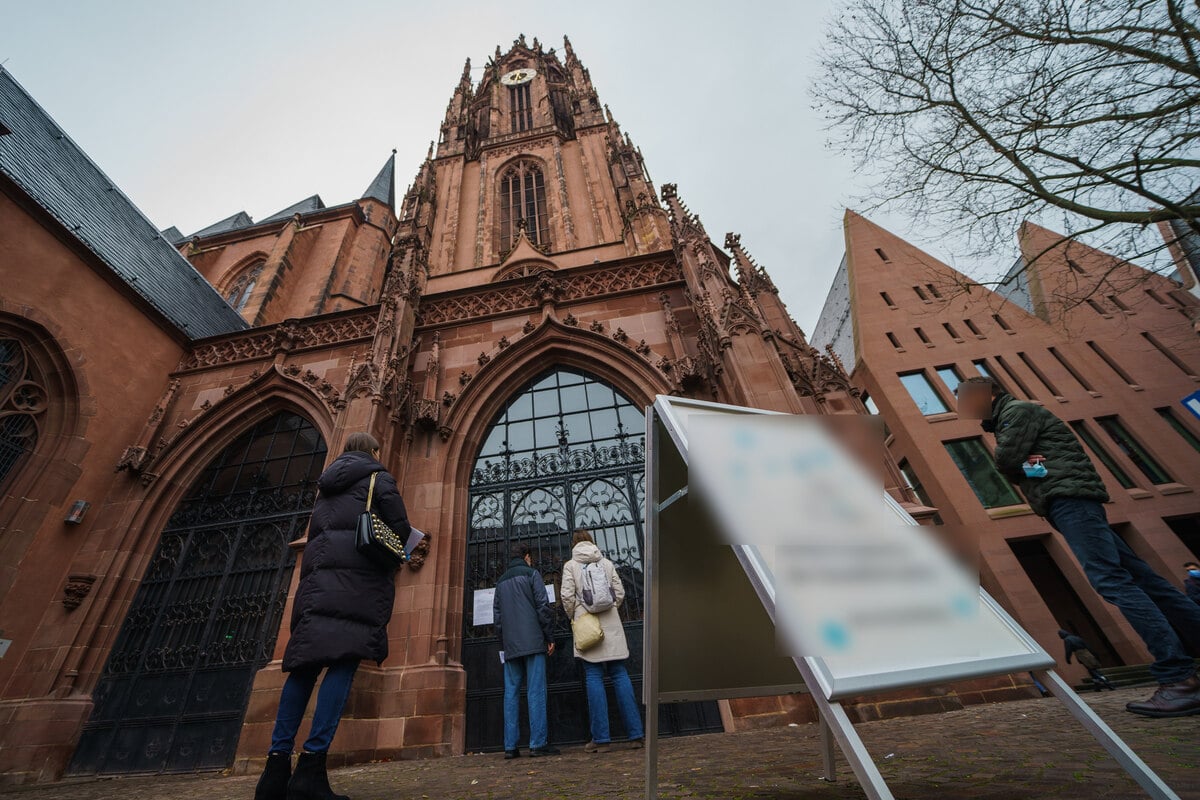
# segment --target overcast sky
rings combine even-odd
[[[368,0],[349,2],[42,2],[0,0],[0,61],[160,229],[173,225],[188,234],[242,209],[258,220],[316,192],[330,205],[358,198],[395,147],[398,191],[403,193],[436,135],[466,57],[472,58],[475,79],[498,43],[505,52],[520,32],[560,51],[565,32],[604,101],[641,150],[656,186],[672,181],[719,246],[726,231],[738,231],[750,253],[771,272],[797,322],[810,334],[843,251],[842,209],[863,191],[849,163],[825,148],[826,132],[806,93],[822,31],[838,0],[557,3],[391,2]],[[913,240],[953,264],[954,243]],[[901,235],[912,234],[902,218],[872,216]]]

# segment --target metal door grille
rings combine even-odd
[[[475,590],[491,588],[508,567],[510,546],[524,540],[532,546],[534,564],[557,593],[573,530],[587,528],[621,575],[627,595],[621,610],[631,654],[628,667],[640,696],[643,601],[642,563],[645,453],[643,413],[607,383],[575,370],[555,369],[530,382],[497,417],[482,446],[472,473],[468,504],[468,546],[465,585],[463,662],[467,673],[467,750],[500,750],[503,746],[503,670],[498,658],[499,644],[491,625],[474,626],[473,599]],[[583,672],[573,657],[570,624],[560,605],[555,604],[556,653],[548,662],[548,708],[552,741],[563,744],[580,743],[589,739]],[[723,730],[715,703],[662,705],[661,725],[664,735]],[[609,701],[614,733],[622,731],[614,702]]]
[[[231,766],[254,673],[271,659],[295,559],[289,543],[303,535],[316,497],[315,482],[326,460],[326,446],[311,422],[285,411],[258,424],[226,448],[199,477],[167,523],[94,694],[95,707],[76,749],[70,771],[75,774],[191,771]]]

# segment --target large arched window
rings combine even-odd
[[[559,584],[562,564],[571,556],[571,535],[576,528],[587,528],[621,575],[628,595],[621,611],[633,643],[640,641],[642,569],[642,511],[644,492],[644,417],[641,411],[606,382],[572,369],[556,369],[542,375],[520,390],[494,420],[477,457],[469,484],[465,616],[463,659],[467,672],[467,749],[491,748],[500,745],[500,671],[493,669],[499,645],[490,624],[473,616],[477,591],[483,598],[507,568],[512,544],[527,541],[533,549],[533,563],[549,584]],[[574,670],[569,624],[560,604],[555,606],[555,633],[560,645],[551,665],[550,703],[555,719],[586,718],[586,703]],[[583,741],[587,734],[581,721],[577,730],[556,729],[556,742]]]
[[[243,312],[263,272],[265,262],[261,261],[244,269],[231,285],[226,295],[227,301],[232,308],[239,313]]]
[[[48,395],[27,349],[15,338],[0,337],[0,486],[4,485],[35,447],[39,437],[39,423],[48,405]]]
[[[509,87],[510,101],[511,133],[533,130],[533,105],[531,97],[531,83],[527,82],[522,84]]]
[[[557,591],[564,562],[571,557],[571,536],[577,528],[587,529],[623,579],[626,597],[620,611],[632,655],[628,665],[637,692],[641,679],[645,441],[644,413],[611,385],[596,377],[570,368],[553,368],[519,390],[493,420],[474,463],[469,485],[462,662],[466,672],[466,748],[471,751],[503,748],[503,682],[498,653],[500,647],[491,624],[474,612],[490,616],[490,590],[507,568],[513,543],[522,542],[531,546],[534,566]],[[557,744],[581,743],[589,739],[586,698],[572,646],[569,623],[560,603],[554,603],[556,650],[548,666],[548,706]],[[665,704],[659,707],[660,733],[702,732],[723,730],[716,702]]]
[[[503,172],[500,181],[500,248],[502,252],[511,249],[519,231],[520,224],[523,219],[527,237],[534,245],[549,246],[549,234],[544,177],[540,166],[532,162],[522,161],[512,165]]]

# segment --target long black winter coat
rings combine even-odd
[[[318,479],[319,494],[310,521],[308,540],[302,559],[301,576],[291,619],[291,633],[281,668],[285,671],[324,666],[347,659],[370,660],[382,663],[388,654],[386,625],[392,613],[395,594],[394,571],[381,569],[355,549],[355,534],[358,518],[365,508],[371,473],[378,473],[371,508],[405,541],[411,530],[404,504],[393,478],[377,460],[362,452],[347,452],[336,459]]]

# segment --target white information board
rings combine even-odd
[[[809,659],[815,669],[823,693],[830,699],[917,685],[944,683],[987,675],[1012,673],[1053,667],[1055,661],[985,592],[980,590],[979,612],[972,620],[970,654],[954,656],[907,653],[901,660],[884,663],[876,660],[828,655]],[[737,505],[736,493],[713,496],[718,506],[709,510],[717,519],[719,529],[733,548],[769,614],[774,620],[777,591],[774,556],[770,548],[734,543],[737,538],[728,528],[749,514],[747,508]],[[689,424],[698,415],[771,413],[661,396],[655,406],[685,462],[689,454]],[[880,502],[905,525],[918,525],[886,492]],[[742,495],[745,502],[763,502],[761,498],[748,491]],[[923,535],[914,529],[914,536]]]
[[[918,648],[898,658],[872,650],[869,657],[833,653],[787,657],[771,651],[767,631],[777,628],[777,550],[753,544],[739,527],[767,502],[794,515],[788,497],[765,499],[753,491],[725,491],[699,499],[690,497],[690,431],[698,415],[761,415],[773,412],[659,395],[647,410],[646,539],[646,632],[644,652],[643,697],[646,707],[646,799],[657,799],[658,702],[791,693],[807,687],[820,714],[825,780],[835,780],[834,743],[845,754],[869,800],[895,800],[840,701],[847,696],[1028,671],[1033,672],[1149,795],[1157,800],[1180,799],[1054,671],[1051,657],[980,587],[968,654],[952,654],[942,647]],[[904,509],[885,493],[879,504],[898,523],[899,536],[924,536]],[[736,641],[739,647],[712,647],[712,642]],[[730,452],[718,450],[715,458],[728,459]]]

